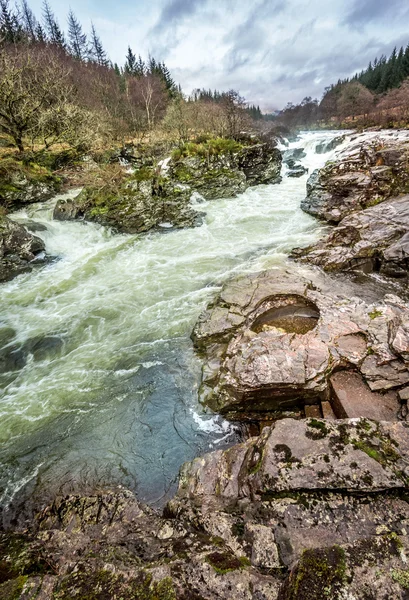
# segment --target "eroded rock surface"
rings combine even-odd
[[[310,177],[307,184],[307,196],[301,203],[301,208],[308,213],[332,223],[338,223],[350,213],[376,205],[389,198],[409,192],[408,182],[409,170],[409,141],[408,136],[403,134],[398,137],[393,137],[384,132],[374,136],[362,135],[353,140],[333,162],[328,162],[324,168],[313,172]]]
[[[21,273],[31,271],[33,263],[42,253],[45,249],[43,241],[37,237],[28,232],[24,226],[5,217],[0,217],[0,282],[9,280]]]
[[[382,301],[373,303],[358,297],[358,289],[310,270],[303,272],[293,269],[278,269],[238,278],[226,284],[220,295],[201,316],[192,335],[195,346],[207,358],[203,371],[202,400],[212,408],[238,417],[241,413],[280,412],[329,399],[329,381],[332,373],[341,370],[351,370],[361,374],[369,393],[403,389],[409,385],[407,354],[409,347],[408,327],[409,307],[402,299],[386,295]],[[395,392],[395,419],[401,407]]]
[[[409,267],[409,194],[401,197],[387,200],[375,206],[352,214],[344,218],[334,230],[316,244],[308,248],[294,251],[293,255],[303,261],[320,266],[329,271],[361,269],[367,272],[380,271],[386,275],[396,277],[406,277]]]
[[[379,423],[361,419],[328,422],[314,419],[302,420],[284,419],[265,429],[261,435],[227,450],[213,452],[186,464],[182,470],[179,491],[161,515],[138,502],[130,491],[107,490],[87,496],[73,495],[58,499],[38,514],[34,522],[19,530],[0,532],[0,597],[7,599],[82,599],[211,600],[236,598],[240,600],[311,600],[324,597],[340,600],[347,598],[402,599],[407,598],[409,513],[408,484],[409,435],[406,423]]]

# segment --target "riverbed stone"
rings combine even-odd
[[[378,422],[365,419],[347,419],[329,422],[321,419],[284,419],[264,429],[262,434],[226,450],[214,451],[183,465],[178,493],[161,514],[138,501],[130,491],[123,489],[101,489],[94,493],[69,495],[57,498],[17,530],[0,531],[1,593],[11,589],[16,599],[23,600],[35,593],[37,598],[52,599],[84,598],[92,593],[95,598],[119,598],[230,600],[232,592],[241,600],[276,600],[320,597],[322,589],[331,598],[363,597],[370,588],[373,600],[406,597],[409,514],[408,487],[409,431],[405,423]]]

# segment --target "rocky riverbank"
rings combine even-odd
[[[284,419],[265,429],[261,435],[226,451],[213,452],[184,466],[177,495],[167,506],[162,516],[139,503],[131,493],[124,490],[103,491],[91,496],[74,495],[56,499],[53,504],[40,512],[29,528],[1,533],[0,546],[2,551],[0,592],[1,598],[74,599],[131,598],[171,600],[211,600],[237,598],[241,600],[312,600],[320,598],[406,598],[408,586],[407,556],[409,551],[408,534],[409,505],[407,494],[409,449],[407,427],[401,423],[374,422],[362,419],[333,421]]]
[[[297,250],[292,254],[304,262],[317,265],[329,271],[345,271],[359,269],[368,272],[378,272],[391,277],[407,278],[409,249],[408,242],[409,236],[409,134],[405,131],[397,133],[381,132],[367,139],[368,135],[359,136],[345,148],[337,160],[328,164],[325,168],[313,173],[307,182],[307,196],[301,205],[302,209],[337,226],[325,237],[312,247]]]

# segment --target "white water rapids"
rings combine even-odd
[[[195,357],[189,335],[201,311],[220,289],[223,282],[232,275],[260,270],[282,264],[292,247],[310,244],[319,237],[321,225],[298,208],[305,193],[306,175],[298,179],[284,176],[281,184],[253,187],[237,198],[205,202],[198,207],[206,213],[205,223],[198,228],[130,236],[114,234],[102,226],[80,222],[60,222],[51,220],[55,200],[31,206],[11,216],[18,221],[30,219],[47,227],[37,234],[45,241],[47,253],[58,258],[53,262],[0,286],[1,326],[14,329],[13,349],[35,337],[57,336],[63,342],[53,355],[37,359],[29,354],[25,366],[0,376],[4,387],[0,403],[0,502],[4,507],[20,497],[83,485],[120,484],[135,490],[143,501],[159,502],[169,493],[182,463],[215,446],[231,442],[236,432],[222,418],[204,413],[197,400],[197,389],[200,382],[200,361]],[[303,147],[308,155],[299,161],[313,172],[334,154],[316,155],[314,149],[318,141],[331,139],[337,132],[308,133],[289,147]]]

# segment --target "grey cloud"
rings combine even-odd
[[[359,28],[372,21],[378,21],[387,16],[390,17],[401,17],[403,12],[407,14],[407,0],[390,0],[386,1],[382,0],[354,0],[352,9],[346,16],[343,23],[350,26]]]
[[[201,5],[203,5],[203,0],[170,0],[165,5],[162,10],[158,21],[151,32],[157,34],[185,18],[185,17],[192,16]]]

